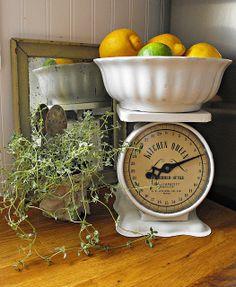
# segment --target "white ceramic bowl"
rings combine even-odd
[[[127,109],[151,112],[186,112],[199,110],[202,104],[208,101],[216,95],[221,82],[224,71],[232,61],[227,59],[204,58],[176,57],[122,57],[100,58],[94,60],[99,67],[101,71],[105,87],[110,96],[119,102],[120,106]]]

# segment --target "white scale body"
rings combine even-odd
[[[213,181],[214,173],[214,163],[211,151],[204,138],[194,129],[185,123],[190,122],[207,122],[211,121],[211,115],[208,111],[201,110],[197,112],[185,113],[153,113],[133,111],[123,109],[118,106],[117,112],[121,121],[126,122],[138,122],[133,133],[140,133],[140,130],[148,123],[175,123],[179,125],[182,125],[194,133],[201,141],[203,143],[210,162],[210,172],[207,185],[201,197],[189,207],[176,213],[165,213],[161,214],[150,210],[135,200],[130,194],[125,183],[122,165],[123,165],[124,153],[121,154],[117,164],[117,171],[120,189],[117,193],[116,200],[114,204],[114,208],[119,215],[119,219],[116,228],[117,232],[122,235],[128,237],[137,237],[142,236],[150,232],[150,228],[158,232],[157,236],[164,237],[168,237],[180,235],[187,235],[199,237],[203,237],[209,235],[211,231],[210,227],[199,219],[196,213],[197,206],[204,200],[210,189]]]

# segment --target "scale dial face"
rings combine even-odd
[[[135,136],[127,139],[131,146],[124,151],[122,163],[122,177],[129,196],[135,204],[141,206],[148,210],[160,214],[173,214],[181,212],[189,208],[205,197],[210,178],[213,179],[213,159],[209,147],[203,138],[192,128],[186,125],[180,124],[158,124],[146,125],[144,128],[140,128],[141,132],[134,131]]]

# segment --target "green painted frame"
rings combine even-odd
[[[29,117],[30,119],[29,98],[29,81],[28,58],[31,57],[41,57],[64,58],[71,58],[79,60],[92,60],[98,56],[98,47],[97,45],[66,42],[60,42],[41,40],[23,39],[14,38],[10,40],[12,65],[12,82],[14,113],[14,126],[16,131],[19,131],[23,134],[28,137],[30,136],[30,124]],[[76,106],[77,109],[88,109],[102,107],[107,107],[111,105],[111,101],[97,102],[82,103]]]
[[[29,80],[28,57],[41,57],[64,58],[71,58],[81,60],[91,60],[99,56],[98,45],[81,43],[41,40],[30,39],[12,38],[10,41],[11,55],[12,77],[13,106],[14,120],[14,126],[15,132],[20,133],[29,138],[31,134],[30,121],[30,105],[29,96],[30,92],[29,87]],[[112,106],[114,113],[113,121],[115,122],[119,120],[116,111],[116,101],[105,101],[103,102],[95,102],[81,103],[77,109],[89,109],[103,107],[108,107]],[[115,147],[119,146],[119,141],[124,140],[126,136],[126,124],[121,122],[121,127],[119,131],[117,130],[114,131],[114,145]]]

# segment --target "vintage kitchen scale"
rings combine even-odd
[[[101,70],[105,86],[109,94],[119,102],[117,112],[121,121],[128,123],[136,123],[133,130],[125,140],[125,147],[118,158],[117,167],[117,173],[120,186],[120,191],[117,195],[114,207],[120,217],[116,227],[118,233],[128,237],[137,237],[149,233],[151,228],[157,231],[159,236],[167,237],[179,235],[188,235],[201,237],[209,235],[211,231],[210,227],[201,221],[196,214],[196,208],[207,195],[212,185],[214,174],[214,163],[212,153],[206,141],[197,130],[185,123],[197,122],[202,123],[211,121],[211,114],[201,109],[202,103],[208,101],[217,93],[224,71],[231,61],[226,59],[203,59],[179,57],[124,57],[120,58],[107,58],[95,60]]]
[[[151,123],[145,124],[137,124],[133,132],[131,132],[125,141],[130,146],[122,152],[118,160],[117,169],[118,179],[121,186],[119,195],[115,203],[115,208],[120,217],[117,227],[117,231],[121,234],[130,237],[148,233],[151,227],[158,232],[158,236],[172,236],[184,234],[195,236],[205,236],[210,234],[211,229],[198,218],[196,214],[196,208],[208,194],[213,180],[214,170],[214,165],[212,153],[207,143],[204,139],[195,129],[183,122],[207,122],[211,120],[211,114],[204,111],[194,113],[178,114],[165,114],[137,112],[129,111],[118,107],[118,115],[122,121],[130,122],[134,121],[142,122],[146,120]]]

